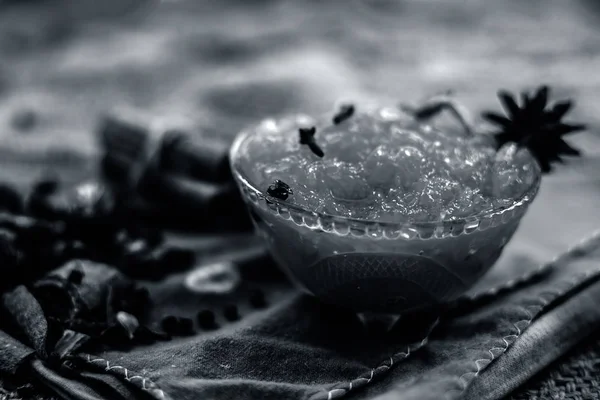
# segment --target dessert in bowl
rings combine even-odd
[[[520,220],[537,194],[541,178],[539,164],[527,149],[508,144],[497,150],[487,134],[470,135],[440,130],[414,119],[397,108],[365,105],[357,108],[346,107],[337,116],[330,113],[317,117],[298,114],[264,120],[240,133],[231,148],[230,157],[234,177],[248,206],[258,234],[263,237],[275,261],[301,289],[325,302],[350,309],[358,313],[403,313],[435,306],[455,299],[476,282],[495,262],[519,225]]]

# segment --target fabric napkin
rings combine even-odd
[[[197,333],[126,350],[97,350],[93,353],[74,350],[69,360],[76,371],[50,363],[43,352],[43,324],[36,318],[35,303],[22,287],[5,296],[5,305],[16,298],[22,299],[6,309],[14,311],[24,337],[17,339],[3,333],[1,337],[0,365],[3,373],[31,374],[61,397],[69,399],[127,399],[151,397],[159,399],[279,399],[283,398],[316,399],[352,398],[361,399],[500,399],[595,329],[600,324],[600,312],[596,305],[600,298],[600,236],[596,234],[570,249],[545,266],[502,285],[471,293],[440,315],[419,315],[401,321],[389,332],[366,329],[352,313],[327,306],[293,288],[270,264],[249,267],[240,274],[245,278],[233,293],[221,295],[200,295],[189,289],[189,275],[185,271],[160,282],[147,285],[155,302],[149,319],[157,326],[162,316],[172,314],[194,318],[199,310],[209,309],[214,312],[218,329],[206,330],[196,324]],[[259,287],[266,293],[267,307],[250,303],[249,292]],[[239,311],[239,320],[227,321],[222,310],[233,303]]]

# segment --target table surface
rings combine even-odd
[[[500,109],[495,92],[501,88],[517,91],[549,83],[554,99],[570,97],[577,101],[571,118],[589,124],[589,131],[570,137],[570,143],[584,151],[582,159],[570,159],[544,178],[540,192],[502,258],[479,287],[485,286],[492,278],[515,276],[510,266],[531,267],[548,260],[600,226],[600,213],[597,208],[600,191],[600,116],[600,4],[590,0],[549,0],[480,2],[473,0],[343,0],[297,2],[280,0],[233,1],[151,0],[63,0],[51,1],[0,2],[0,179],[26,190],[32,181],[46,173],[58,173],[64,181],[77,181],[93,175],[98,148],[94,134],[100,115],[115,109],[133,109],[147,116],[154,126],[177,125],[192,126],[194,131],[231,138],[246,125],[265,116],[294,111],[317,113],[330,110],[341,99],[373,100],[395,104],[400,101],[417,102],[432,94],[449,90],[476,115],[484,109]],[[14,121],[29,113],[36,115],[32,126]]]

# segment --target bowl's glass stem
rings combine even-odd
[[[360,320],[364,327],[368,329],[376,326],[383,329],[387,332],[391,330],[401,318],[401,314],[377,313],[357,313],[357,318]]]

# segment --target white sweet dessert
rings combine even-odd
[[[241,160],[247,162],[253,184],[266,190],[276,179],[286,183],[293,192],[285,201],[310,210],[330,215],[387,222],[431,222],[465,217],[512,202],[524,193],[536,177],[529,151],[510,144],[497,151],[490,141],[482,135],[467,137],[455,133],[447,134],[416,123],[394,108],[371,108],[357,113],[339,124],[332,123],[330,115],[317,120],[301,115],[275,120],[271,119],[263,121],[248,140],[246,157]],[[323,150],[324,156],[320,158],[306,145],[300,143],[298,130],[315,127],[314,141]]]

